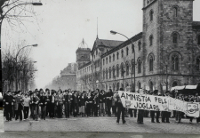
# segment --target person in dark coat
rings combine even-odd
[[[117,110],[118,108],[117,117],[117,121],[115,122],[119,123],[120,117],[122,113],[122,123],[125,124],[126,123],[125,118],[125,109],[120,98],[118,93],[113,96],[115,97],[113,97],[116,102]]]
[[[100,117],[102,113],[103,116],[105,116],[105,91],[103,90],[102,89],[99,95],[99,99],[100,113]]]
[[[40,95],[40,99],[39,104],[41,107],[41,119],[44,119],[45,121],[46,115],[46,109],[47,101],[47,97],[45,92],[41,92]]]
[[[78,96],[77,91],[74,91],[74,93],[72,97],[73,97],[73,109],[74,107],[73,114],[75,118],[78,114],[78,106],[79,108],[78,103]]]
[[[86,102],[86,111],[87,117],[91,116],[92,114],[92,110],[93,100],[93,96],[92,98],[90,91],[87,95]]]
[[[6,116],[5,114],[6,118],[6,121],[12,121],[12,105],[14,104],[14,100],[13,96],[12,96],[10,91],[9,90],[5,96],[4,94],[4,102],[5,112]]]
[[[18,120],[18,117],[20,117],[20,121],[22,121],[22,117],[23,105],[23,99],[21,95],[21,91],[18,91],[16,96],[15,97],[15,120]]]
[[[111,110],[110,112],[112,105],[112,101],[113,93],[111,89],[109,89],[109,91],[106,95],[107,105],[108,111],[107,115],[108,113],[108,116],[111,116]]]
[[[171,123],[169,122],[170,112],[166,111],[162,111],[162,123]],[[164,96],[167,97],[169,97],[169,91],[167,91]]]
[[[32,110],[33,114],[33,120],[38,121],[38,104],[40,100],[34,91],[33,96],[30,101],[30,102],[32,105],[32,109],[33,111]]]
[[[64,107],[65,117],[68,118],[69,118],[70,111],[69,110],[69,105],[68,94],[68,90],[65,90],[64,94],[63,95],[63,101]]]
[[[80,99],[81,113],[82,117],[86,115],[85,112],[86,96],[86,92],[85,91],[80,95]]]
[[[160,123],[159,119],[160,113],[160,111],[153,111],[152,109],[151,114],[151,122],[154,123],[156,123],[154,121],[155,115],[156,113],[156,122],[159,123]],[[158,96],[158,90],[155,90],[153,93],[154,96]]]

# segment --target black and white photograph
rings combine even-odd
[[[200,0],[0,0],[0,22],[1,74],[0,101],[1,99],[0,115],[1,119],[0,132],[79,132],[115,132],[147,134],[200,134],[200,15]]]

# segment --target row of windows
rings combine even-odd
[[[113,56],[109,55],[111,56],[105,58],[104,60],[103,58],[103,64],[104,66],[106,61],[106,64],[111,63],[111,61],[115,61],[115,54],[111,55]],[[141,41],[138,41],[138,49],[140,52],[141,48]],[[126,47],[126,56],[130,55],[129,54],[129,49],[130,48]],[[124,56],[124,51],[125,50],[121,49],[121,58],[125,57]],[[118,61],[119,57],[119,52],[117,52],[116,54],[116,58]],[[132,45],[132,53],[134,53],[134,51],[135,45]]]
[[[121,73],[121,77],[124,77],[125,72],[126,73],[127,77],[130,73],[130,66],[128,62],[126,64],[122,63],[121,63],[120,67],[117,63],[116,68],[116,70],[114,65],[111,70],[111,67],[105,71],[103,71],[103,79],[107,78],[105,79],[111,78],[111,74],[113,74],[113,78],[118,77],[119,77],[119,73]],[[178,55],[173,55],[171,58],[171,70],[174,71],[178,71],[179,69],[179,60],[180,60]],[[154,69],[154,60],[153,55],[150,55],[149,58],[149,71],[153,71]],[[142,72],[142,62],[140,58],[138,58],[137,65],[138,74]],[[196,59],[196,70],[199,71],[200,71],[200,57],[199,55]],[[132,74],[133,72],[135,67],[134,66],[134,60],[132,60],[131,63],[131,68]],[[86,69],[88,69],[88,67],[83,70],[84,71],[86,72]],[[89,67],[90,69],[90,66]],[[82,72],[81,73],[82,75]]]
[[[173,44],[177,44],[180,37],[178,32],[173,32],[172,35],[172,40]],[[149,38],[149,45],[152,46],[153,44],[153,38],[154,40],[153,35],[150,35]],[[200,35],[198,35],[197,38],[197,44],[200,45]]]
[[[175,6],[173,8],[173,14],[176,19],[178,16],[178,8],[179,7]],[[149,20],[152,21],[153,21],[154,13],[154,11],[152,10],[150,10],[149,15]]]
[[[130,63],[126,63],[124,66],[124,63],[121,63],[121,65],[117,64],[116,67],[114,65],[111,69],[111,66],[110,68],[103,71],[103,79],[111,79],[111,74],[113,77],[114,78],[119,77],[120,73],[122,78],[123,76],[124,78],[125,73],[128,77],[129,74],[133,74],[134,72],[135,67],[134,62],[132,59],[131,66],[131,68],[129,64]],[[138,73],[142,73],[141,72],[142,63],[140,59],[138,59]],[[131,73],[130,71],[131,69]]]

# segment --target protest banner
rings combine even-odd
[[[122,103],[125,108],[136,109],[148,110],[163,111],[169,111],[169,112],[173,110],[184,112],[187,116],[193,117],[197,117],[196,118],[200,116],[200,112],[199,110],[200,104],[194,102],[194,103],[182,101],[178,99],[176,99],[169,97],[159,96],[144,94],[134,93],[122,91],[118,91],[119,96],[121,99]]]

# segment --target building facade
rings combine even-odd
[[[200,83],[200,21],[193,21],[193,0],[143,0],[143,31],[124,42],[121,42],[110,48],[104,48],[104,52],[100,52],[101,41],[98,46],[94,44],[90,53],[91,57],[90,61],[79,68],[77,72],[77,79],[80,80],[80,78],[85,77],[87,81],[86,81],[85,85],[93,83],[97,87],[88,87],[89,90],[98,87],[105,90],[111,89],[116,90],[129,86],[137,91],[141,88],[147,90],[153,91],[154,90],[165,91],[176,85],[186,85]],[[135,73],[135,85],[134,82],[134,71]],[[112,40],[108,40],[111,44]],[[84,85],[80,81],[79,84]],[[98,38],[95,43],[99,40]]]

